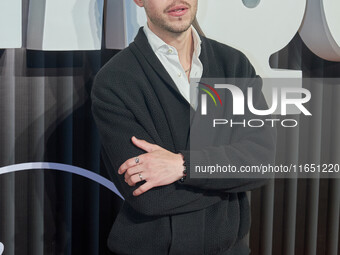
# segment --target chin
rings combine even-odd
[[[182,33],[188,30],[188,28],[186,29],[181,29],[183,30],[180,29],[172,31],[174,33]]]
[[[183,24],[175,26],[170,26],[166,27],[168,28],[167,30],[174,33],[181,33],[186,31],[190,28],[191,24],[192,23],[185,23],[187,24]]]

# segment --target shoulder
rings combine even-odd
[[[138,71],[138,61],[132,53],[129,46],[113,56],[108,62],[103,65],[103,66],[98,72],[95,77],[95,81],[103,81],[118,82],[122,82],[127,79],[131,80],[135,76]]]
[[[202,44],[205,48],[209,56],[213,56],[213,61],[219,62],[226,68],[231,68],[234,72],[235,77],[245,77],[243,76],[251,77],[255,77],[256,73],[254,68],[247,56],[239,50],[235,48],[217,41],[203,36],[201,36]]]
[[[131,51],[130,46],[115,54],[106,64],[103,65],[103,66],[94,77],[92,92],[98,94],[109,93],[111,94],[114,90],[114,93],[124,93],[124,91],[129,91],[134,90],[141,80],[143,76],[143,72],[141,67],[138,61],[135,56]]]

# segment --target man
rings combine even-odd
[[[140,29],[133,43],[112,58],[97,74],[92,92],[93,112],[100,133],[102,144],[102,158],[112,180],[123,196],[125,200],[112,228],[108,241],[109,248],[117,254],[240,254],[249,254],[249,249],[244,239],[250,228],[249,204],[245,191],[262,186],[266,181],[255,179],[200,179],[190,178],[190,168],[195,162],[191,157],[194,152],[190,150],[189,134],[190,130],[190,113],[194,113],[198,103],[190,97],[189,81],[193,78],[220,77],[235,77],[252,78],[256,77],[254,69],[244,55],[235,49],[198,35],[192,25],[197,11],[197,0],[133,0],[137,5],[145,8],[148,23]],[[255,131],[248,129],[229,129],[220,136],[220,146],[194,151],[200,162],[209,162],[213,155],[219,155],[227,159],[230,164],[238,165],[249,163],[249,158],[262,163],[270,163],[274,160],[275,133],[266,126]],[[259,83],[245,85],[240,89],[245,90],[247,86],[253,86],[255,104],[259,107],[266,107]],[[228,101],[225,108],[230,113],[231,105]]]

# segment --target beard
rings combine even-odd
[[[182,17],[176,17],[177,21],[170,22],[165,19],[163,13],[159,14],[149,10],[148,6],[144,6],[147,15],[152,23],[157,26],[169,32],[174,33],[182,33],[188,30],[193,22],[195,18],[197,10],[197,5],[192,8],[189,4],[183,1],[180,3],[187,5],[192,12],[190,18],[185,21],[184,22]],[[166,10],[172,8],[172,4],[171,6],[167,7],[165,11],[166,13]]]

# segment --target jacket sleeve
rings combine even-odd
[[[99,79],[97,74],[91,94],[92,102],[92,112],[99,131],[102,147],[102,157],[106,168],[112,180],[129,205],[141,214],[152,216],[159,215],[169,215],[188,212],[202,209],[228,198],[225,194],[203,190],[198,188],[184,187],[177,183],[173,183],[169,185],[155,187],[139,196],[133,196],[133,191],[146,182],[145,181],[139,182],[133,187],[129,186],[124,180],[124,175],[118,175],[118,167],[128,159],[146,153],[131,143],[131,137],[135,136],[139,138],[155,144],[155,142],[144,128],[139,123],[134,115],[122,101],[116,93],[112,92],[109,85],[110,81],[108,81],[103,78]]]
[[[195,166],[213,166],[223,161],[223,165],[228,165],[236,167],[237,171],[241,170],[241,166],[250,166],[273,165],[275,160],[276,142],[276,128],[272,126],[272,122],[264,121],[270,116],[258,116],[251,113],[245,104],[245,115],[239,116],[233,116],[234,121],[241,122],[241,119],[247,121],[251,119],[262,119],[265,123],[263,127],[252,128],[248,126],[244,127],[240,125],[234,128],[232,134],[230,143],[222,146],[212,146],[197,150],[180,150],[179,152],[183,154],[187,168],[187,176],[185,180],[181,185],[186,186],[198,187],[202,189],[214,190],[218,190],[226,192],[239,192],[248,191],[259,187],[267,183],[273,176],[268,175],[264,178],[260,173],[247,173],[243,175],[240,173],[237,174],[229,173],[234,178],[228,178],[228,173],[225,173],[225,177],[221,178],[191,178],[191,173],[195,170]],[[244,95],[246,95],[246,88],[253,87],[253,95],[254,107],[257,109],[268,109],[262,90],[262,80],[258,75],[252,79],[248,79],[249,83],[244,86]]]

